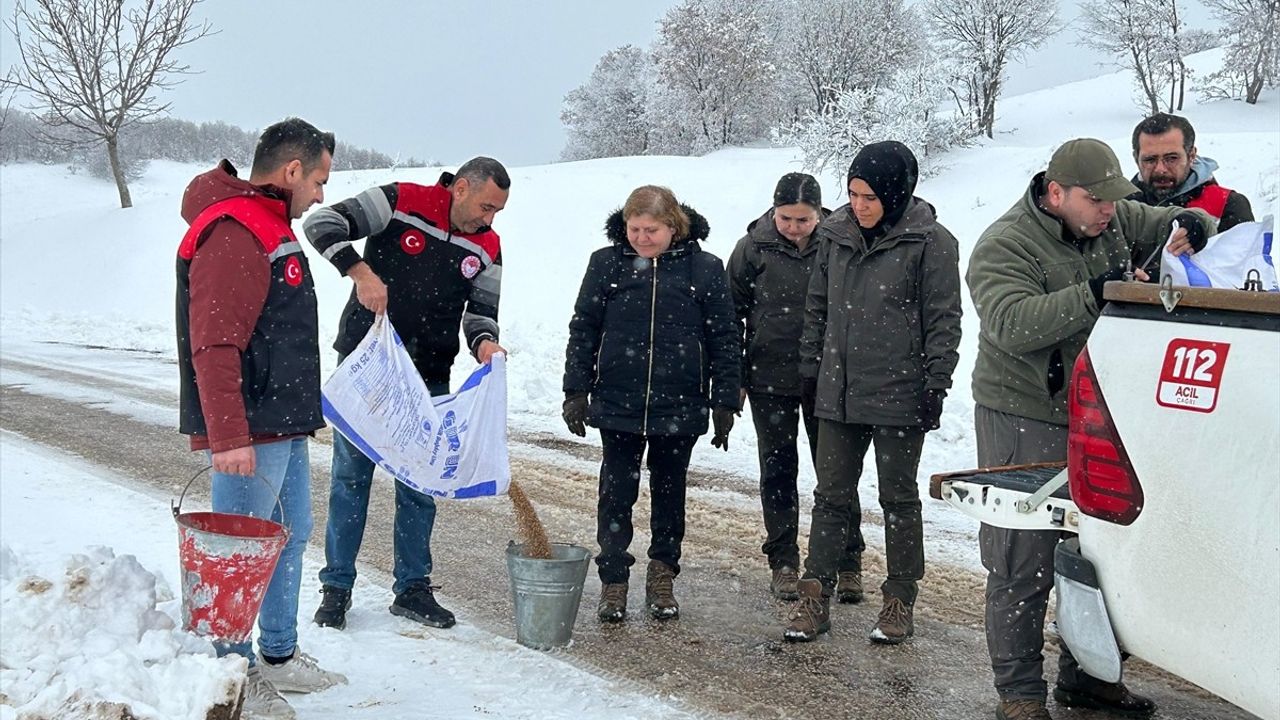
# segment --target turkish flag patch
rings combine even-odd
[[[284,278],[287,284],[295,287],[301,284],[303,277],[303,271],[300,260],[295,256],[291,256],[287,258],[284,267]]]
[[[416,255],[421,253],[425,248],[426,239],[424,234],[417,230],[408,230],[401,235],[400,244],[403,251],[410,255]]]

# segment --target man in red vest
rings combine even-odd
[[[189,436],[191,449],[206,452],[212,467],[213,511],[271,518],[288,526],[291,533],[272,576],[258,614],[259,654],[254,654],[251,642],[214,641],[218,655],[239,654],[249,661],[243,717],[258,720],[293,720],[295,713],[279,692],[311,693],[347,681],[342,675],[324,670],[297,648],[297,615],[303,555],[312,527],[308,438],[325,423],[321,412],[316,293],[307,260],[289,224],[322,199],[335,145],[334,136],[294,117],[266,128],[256,147],[250,179],[241,179],[228,161],[190,181],[183,198],[181,213],[190,226],[178,249],[176,322],[180,381],[179,432]]]
[[[1254,220],[1249,201],[1243,194],[1219,185],[1212,175],[1218,166],[1214,160],[1198,155],[1195,145],[1195,131],[1186,118],[1158,112],[1140,122],[1133,131],[1132,146],[1139,173],[1132,180],[1140,191],[1127,198],[1155,206],[1173,206],[1201,208],[1219,220],[1218,231],[1222,232],[1237,224]]]

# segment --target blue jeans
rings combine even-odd
[[[266,590],[258,617],[259,633],[258,645],[262,654],[275,657],[291,657],[297,642],[297,621],[303,554],[312,530],[308,441],[304,436],[254,446],[256,477],[212,472],[212,510],[218,512],[267,517],[284,524],[291,532]],[[214,643],[218,655],[238,654],[249,659],[250,666],[255,663],[251,640],[241,643]],[[284,513],[282,517],[276,503],[277,493]]]
[[[369,497],[375,464],[341,434],[335,432],[333,438],[333,455],[328,516],[325,539],[326,566],[319,573],[319,580],[325,585],[346,589],[353,588],[356,576],[356,560],[361,545],[367,517]],[[398,595],[416,585],[428,584],[432,566],[430,543],[436,511],[435,498],[412,489],[397,481],[395,485],[395,511],[393,537],[394,577],[393,592]],[[428,384],[428,391],[434,396],[448,393],[448,383]]]

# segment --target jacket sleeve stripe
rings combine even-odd
[[[334,207],[325,207],[317,210],[308,217],[304,224],[304,231],[311,244],[327,258],[331,257],[332,253],[329,249],[336,243],[350,240],[350,230],[344,217]]]
[[[498,337],[499,327],[496,321],[492,318],[468,311],[463,314],[462,322],[465,335],[469,338],[469,344],[473,346],[480,337],[487,335],[495,339]]]
[[[341,241],[330,245],[327,249],[322,252],[322,256],[327,260],[332,260],[335,255],[345,249],[352,247],[353,243],[350,241]]]
[[[347,205],[356,224],[357,237],[367,237],[382,231],[389,225],[393,214],[385,190],[379,186],[366,190],[358,195]]]
[[[283,256],[302,252],[302,247],[300,241],[291,241],[293,242],[282,243],[273,251],[268,256],[269,261],[274,263],[278,259]]]

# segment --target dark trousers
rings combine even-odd
[[[798,431],[802,415],[798,397],[751,392],[749,396],[754,426],[757,434],[760,469],[760,493],[766,537],[762,550],[767,557],[771,570],[786,566],[800,568],[798,541],[799,504],[797,481],[799,468]],[[840,559],[839,571],[859,571],[864,544],[858,514],[851,513],[845,552]],[[816,467],[818,422],[813,416],[804,415],[803,420],[810,457]]]
[[[638,497],[641,461],[647,447],[647,465],[649,472],[651,503],[651,541],[647,557],[667,564],[678,574],[685,523],[686,473],[697,436],[659,436],[601,430],[603,460],[601,465],[597,518],[597,540],[601,550],[596,558],[600,580],[605,584],[627,582],[635,557],[627,551],[633,538],[632,509]]]
[[[1043,676],[1043,628],[1050,591],[1054,584],[1054,551],[1064,533],[1051,530],[1013,530],[982,524],[979,533],[981,559],[988,572],[986,591],[986,636],[994,674],[994,683],[1001,699],[1045,701],[1047,686]],[[978,465],[984,467],[1037,462],[1064,461],[1067,455],[1068,426],[1052,424],[1004,413],[979,405],[974,409]],[[1063,643],[1059,660],[1058,682],[1073,686],[1096,681],[1084,674],[1067,648]]]
[[[898,598],[908,605],[915,603],[918,582],[924,574],[923,527],[916,475],[925,434],[923,428],[861,425],[820,420],[816,469],[817,480],[805,577],[820,579],[826,595],[834,591],[841,553],[845,552],[850,522],[861,517],[857,488],[867,450],[874,444],[880,502],[885,523],[887,578],[881,587],[884,593]]]

